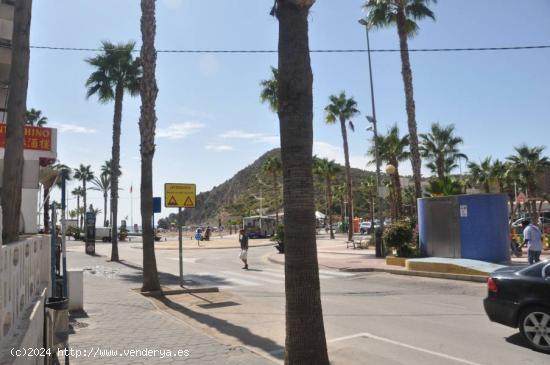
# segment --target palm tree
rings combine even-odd
[[[322,311],[315,231],[315,216],[314,189],[312,167],[313,127],[313,104],[312,87],[313,79],[309,49],[308,20],[309,10],[316,0],[276,0],[272,13],[277,17],[279,24],[278,63],[279,74],[277,91],[279,103],[278,113],[280,122],[285,221],[284,231],[285,245],[286,336],[285,345],[285,364],[310,364],[329,365]]]
[[[518,147],[515,147],[516,154],[508,157],[508,161],[512,164],[512,168],[516,170],[518,174],[525,182],[527,189],[528,196],[531,198],[535,198],[538,193],[538,189],[537,178],[550,164],[548,157],[541,156],[546,147],[539,146],[531,148],[524,144]],[[538,214],[536,206],[536,201],[532,199],[531,204],[527,205],[529,210],[535,215],[535,223],[538,218]]]
[[[386,135],[378,135],[378,141],[372,145],[368,152],[371,156],[375,156],[376,153],[374,145],[378,145],[378,155],[380,160],[394,167],[395,168],[394,173],[390,175],[391,182],[391,186],[393,190],[393,205],[394,219],[399,219],[402,214],[402,209],[403,205],[402,200],[402,190],[399,169],[399,164],[409,158],[410,154],[408,150],[409,144],[409,136],[407,135],[400,137],[400,132],[398,127],[395,125],[389,129]]]
[[[120,143],[123,100],[126,91],[132,96],[138,95],[140,89],[141,69],[140,58],[134,59],[133,54],[135,43],[131,42],[116,45],[105,41],[102,45],[102,53],[85,61],[96,69],[86,81],[87,93],[87,98],[97,94],[100,103],[106,103],[114,101],[114,109],[112,141],[111,170],[110,174],[112,189],[110,190],[111,196],[112,249],[111,256],[111,261],[118,261],[118,235],[117,222],[120,167]]]
[[[360,186],[360,190],[366,197],[366,199],[370,206],[371,224],[372,229],[374,229],[375,211],[375,200],[377,196],[377,190],[378,190],[375,176],[369,175],[366,179],[361,182]],[[380,206],[378,209],[382,209]]]
[[[59,162],[53,165],[54,170],[58,171],[58,178],[56,184],[56,185],[60,190],[62,187],[62,183],[63,179],[64,179],[66,183],[70,181],[72,181],[72,177],[73,169],[68,166]],[[65,203],[65,215],[67,211],[67,206]]]
[[[74,178],[82,182],[82,190],[83,204],[84,212],[86,212],[88,208],[87,203],[87,186],[86,188],[87,182],[93,181],[94,175],[91,169],[90,165],[85,166],[81,164],[77,169],[74,169]]]
[[[262,170],[267,173],[271,175],[273,187],[275,198],[276,220],[276,225],[279,226],[279,196],[278,179],[279,175],[282,171],[282,164],[279,158],[275,156],[271,156],[265,160],[262,166]]]
[[[270,108],[275,114],[278,110],[279,105],[277,92],[278,84],[278,69],[272,66],[271,68],[272,77],[267,80],[263,80],[260,82],[261,90],[260,98],[262,103],[267,103],[270,107]]]
[[[354,117],[359,114],[356,101],[352,98],[348,99],[343,91],[338,96],[334,95],[329,96],[330,104],[325,107],[326,116],[325,120],[327,124],[333,124],[339,121],[341,129],[344,150],[347,193],[349,211],[348,222],[348,240],[351,241],[353,237],[353,197],[352,188],[351,169],[349,159],[349,151],[346,124],[348,121],[349,128],[354,132],[354,126],[351,120]]]
[[[321,177],[325,180],[327,201],[327,213],[329,217],[330,239],[334,239],[335,238],[332,225],[333,225],[332,215],[333,211],[332,202],[333,197],[332,188],[333,181],[335,180],[337,175],[341,172],[341,167],[332,160],[330,160],[326,159],[314,159],[313,169],[313,173]]]
[[[26,112],[26,119],[25,124],[27,125],[40,127],[44,127],[47,123],[47,117],[43,116],[41,111],[33,108],[32,108]]]
[[[479,164],[473,162],[469,162],[468,165],[470,177],[471,182],[475,185],[482,186],[485,193],[490,193],[490,186],[491,180],[493,176],[493,166],[492,161],[490,157],[483,159]]]
[[[112,165],[112,160],[108,160],[104,162],[104,163],[101,167],[101,174],[110,176],[111,175]],[[119,164],[119,171],[120,175],[119,176],[122,174],[120,170],[121,170],[121,166]]]
[[[80,230],[82,227],[82,221],[83,221],[82,217],[80,213],[80,197],[83,197],[84,195],[84,191],[81,186],[79,186],[72,190],[71,194],[77,198],[77,207],[76,211],[78,214],[78,224]]]
[[[344,182],[343,184],[339,184],[334,187],[333,192],[334,198],[338,200],[340,205],[340,210],[341,222],[343,223],[345,220],[345,213],[346,215],[345,208],[346,204],[345,203],[347,194],[347,190],[346,185]]]
[[[461,159],[467,160],[467,156],[459,151],[458,145],[463,144],[463,139],[454,135],[455,128],[453,124],[444,127],[437,123],[431,125],[431,132],[427,134],[420,134],[421,143],[420,148],[420,152],[422,157],[428,160],[427,167],[441,179],[446,175],[450,175],[453,169],[458,168],[457,161]]]
[[[111,179],[109,175],[102,173],[99,178],[95,176],[92,182],[93,186],[89,189],[102,192],[104,201],[104,207],[103,211],[104,213],[104,227],[108,227],[107,219],[108,215],[107,214],[107,202],[109,193],[111,186]]]
[[[415,112],[415,105],[413,87],[413,80],[408,48],[408,38],[413,36],[418,32],[419,28],[416,21],[428,17],[435,20],[435,16],[428,6],[432,2],[436,3],[436,0],[367,0],[363,8],[368,11],[367,21],[369,27],[376,27],[380,28],[385,27],[396,26],[400,43],[400,51],[402,67],[402,75],[406,100],[406,109],[410,143],[411,157],[411,161],[417,199],[422,197],[421,176],[421,164]]]
[[[142,12],[141,23],[142,44],[141,55],[143,66],[143,79],[140,92],[141,98],[141,112],[139,124],[141,143],[141,208],[143,239],[143,280],[142,291],[160,291],[160,286],[154,248],[154,234],[150,219],[153,215],[153,190],[152,181],[153,159],[155,151],[155,132],[157,120],[155,106],[158,90],[155,73],[156,69],[156,53],[154,41],[156,32],[155,0],[141,0],[141,8]],[[112,189],[118,189],[113,184]]]
[[[464,194],[465,185],[461,180],[454,177],[445,176],[442,178],[434,178],[429,181],[429,186],[426,191],[433,197],[436,196],[446,196]]]
[[[6,123],[6,144],[5,148],[3,178],[1,197],[3,224],[2,234],[4,243],[17,241],[19,237],[22,191],[22,180],[24,159],[23,155],[24,149],[24,129],[29,75],[30,47],[29,43],[32,6],[32,0],[21,0],[14,3],[13,34],[11,42],[11,67],[9,81],[9,91],[7,107],[9,111]]]

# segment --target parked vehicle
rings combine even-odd
[[[490,320],[507,326],[519,329],[523,337],[531,348],[543,352],[550,353],[550,260],[546,260],[524,268],[510,267],[499,269],[492,273],[488,279],[488,294],[484,301],[484,308]]]
[[[371,228],[372,223],[369,221],[365,221],[360,223],[360,233],[363,234],[367,233]]]
[[[104,242],[110,242],[112,238],[111,235],[111,228],[109,227],[97,227],[96,226],[95,231],[96,240],[100,240]]]
[[[542,228],[542,231],[546,234],[550,234],[550,218],[543,217],[539,217],[538,225]],[[522,222],[529,218],[520,218],[513,222],[510,226],[514,229],[522,230]]]

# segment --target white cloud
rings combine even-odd
[[[205,146],[206,151],[207,150],[218,151],[229,151],[234,150],[234,147],[229,145],[217,145],[209,144]]]
[[[158,128],[156,134],[158,138],[166,138],[172,140],[184,139],[188,136],[197,132],[205,127],[204,124],[193,122],[185,122],[181,123],[175,123],[166,128]]]
[[[98,131],[95,129],[86,127],[74,124],[62,123],[59,123],[55,124],[50,125],[52,126],[50,127],[55,128],[61,133],[68,133],[89,134],[95,133]]]
[[[224,139],[252,140],[255,142],[260,142],[277,145],[281,142],[279,136],[263,134],[264,133],[257,133],[247,132],[239,130],[231,130],[221,134],[220,137]]]
[[[333,145],[329,143],[320,141],[314,141],[313,146],[313,154],[321,158],[326,158],[330,160],[334,160],[338,163],[344,165],[345,161],[343,147]],[[355,155],[351,154],[350,157],[350,163],[351,167],[360,169],[365,170],[374,170],[374,165],[368,165],[369,159],[367,156],[361,155]]]

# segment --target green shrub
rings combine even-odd
[[[396,249],[398,257],[408,257],[413,256],[415,252],[414,248],[409,245],[413,242],[413,230],[409,222],[395,222],[390,225],[384,230],[383,237],[386,247]]]
[[[273,235],[272,240],[278,242],[278,243],[283,242],[284,242],[284,225],[280,224],[279,224],[276,229],[274,236]]]

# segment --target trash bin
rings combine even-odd
[[[68,298],[60,297],[49,297],[45,304],[45,345],[47,349],[51,349],[52,353],[57,353],[57,351],[65,348],[68,342],[69,326],[69,311],[68,313],[69,302]]]

